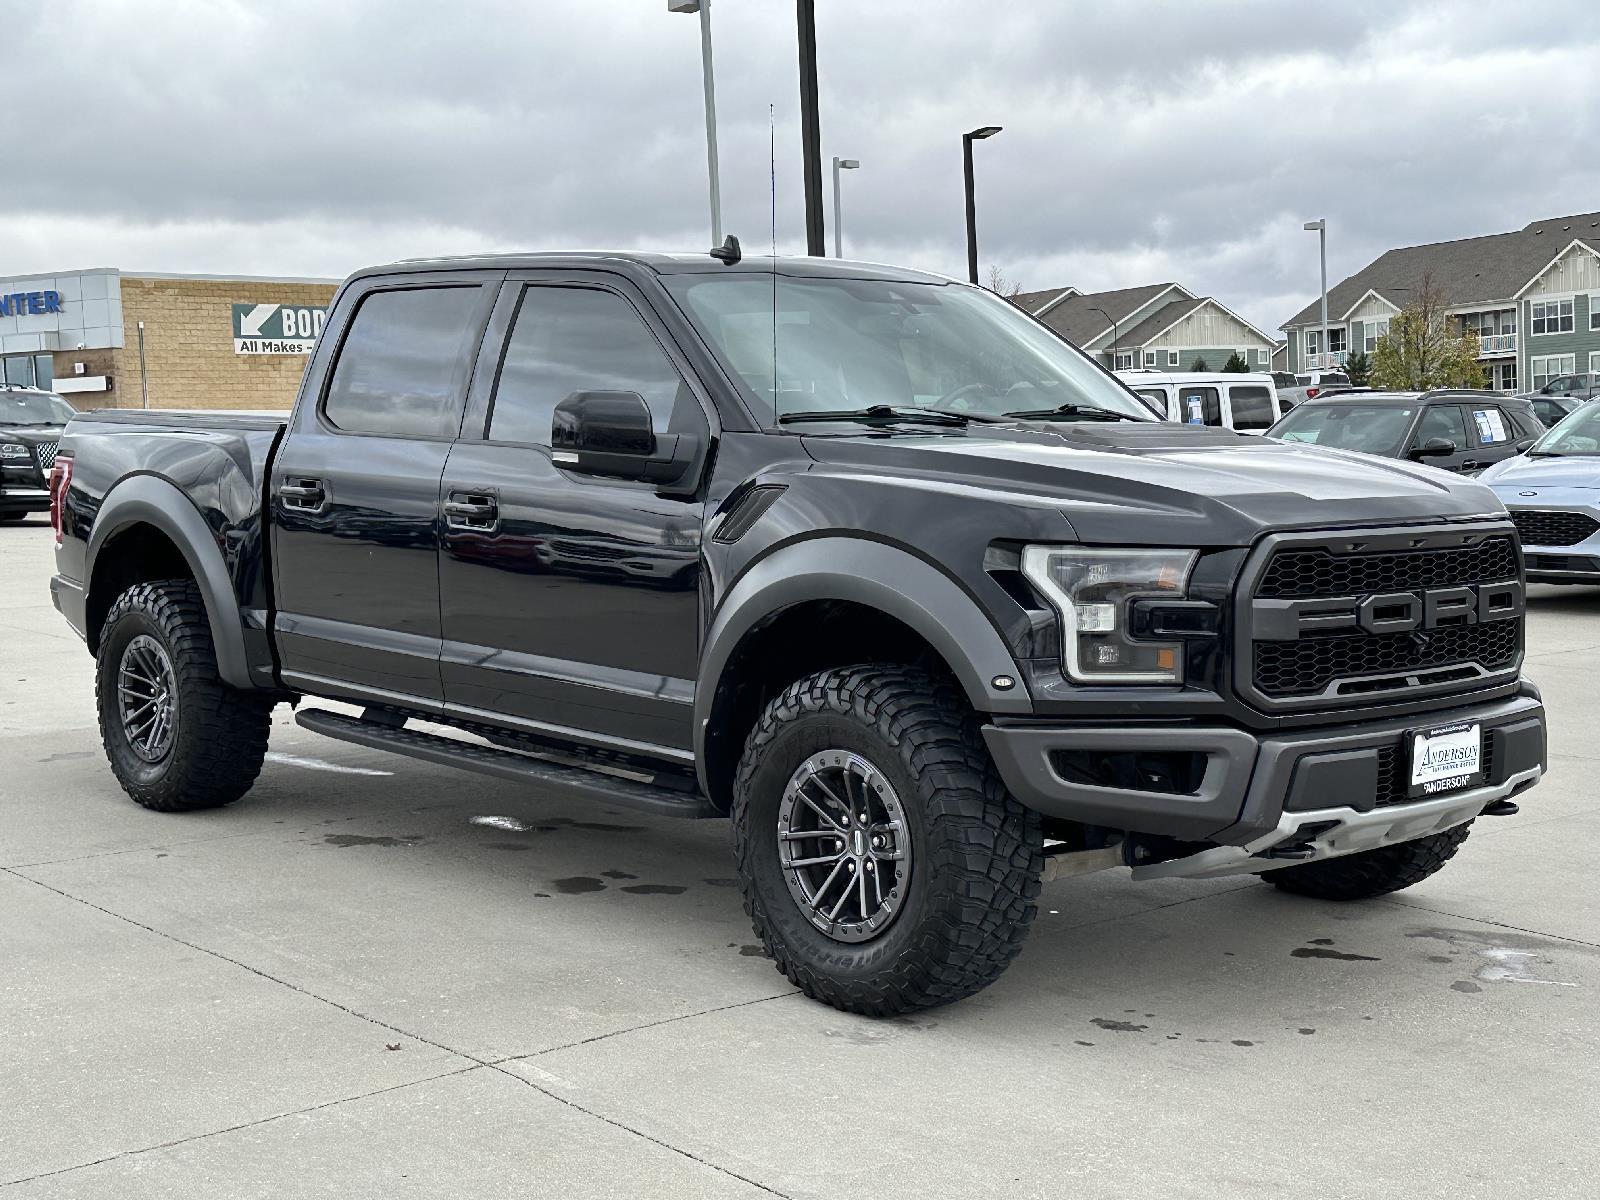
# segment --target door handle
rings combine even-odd
[[[1485,467],[1487,464],[1474,460],[1465,460],[1459,464],[1461,470],[1476,470]]]
[[[451,492],[443,505],[447,527],[480,532],[493,530],[498,524],[498,506],[495,496],[485,493]]]
[[[279,496],[284,507],[305,511],[315,511],[320,509],[326,501],[326,492],[320,480],[309,478],[285,479],[279,488]]]

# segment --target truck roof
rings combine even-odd
[[[567,250],[559,251],[490,254],[411,259],[364,268],[353,273],[352,278],[384,274],[481,269],[506,270],[529,270],[555,268],[597,268],[627,266],[664,275],[691,273],[776,273],[793,277],[869,279],[938,284],[958,282],[951,277],[889,265],[837,259],[800,256],[749,255],[728,266],[704,253],[660,253],[635,251]]]

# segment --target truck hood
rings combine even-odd
[[[1516,456],[1491,465],[1479,478],[1504,494],[1505,488],[1600,488],[1600,456],[1572,456],[1538,457]]]
[[[1064,423],[1050,426],[1020,422],[1015,425],[974,425],[952,435],[894,434],[806,437],[806,449],[817,462],[864,472],[912,476],[922,486],[964,489],[981,486],[1015,503],[1055,505],[1085,542],[1246,546],[1262,531],[1420,522],[1504,514],[1501,503],[1487,486],[1441,470],[1384,458],[1175,423]]]
[[[33,445],[42,442],[59,441],[64,429],[63,425],[9,425],[0,423],[0,439]]]

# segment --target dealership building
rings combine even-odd
[[[62,394],[80,409],[113,407],[273,409],[291,405],[309,355],[339,280],[324,279],[136,273],[99,268],[0,278],[0,366],[6,384],[41,387]]]

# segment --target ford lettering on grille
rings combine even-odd
[[[1514,580],[1499,583],[1352,597],[1283,600],[1279,599],[1258,599],[1253,602],[1255,637],[1265,641],[1295,641],[1303,635],[1356,629],[1370,634],[1404,633],[1518,618],[1525,611],[1523,586]]]

